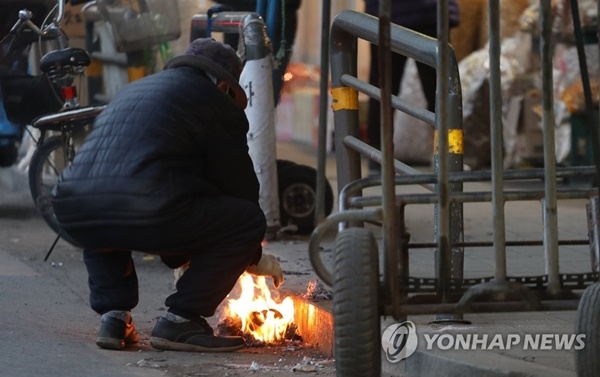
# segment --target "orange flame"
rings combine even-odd
[[[294,304],[292,298],[286,297],[281,303],[277,303],[271,296],[271,292],[263,276],[254,277],[248,273],[244,273],[239,278],[238,283],[241,288],[241,296],[237,299],[229,299],[224,314],[232,318],[241,318],[241,331],[245,334],[250,334],[257,340],[267,343],[274,343],[284,341],[288,326],[294,322]]]

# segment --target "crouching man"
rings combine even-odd
[[[242,348],[244,344],[242,337],[217,337],[205,319],[211,316],[244,271],[272,277],[276,287],[284,280],[276,258],[262,253],[261,242],[265,234],[266,220],[258,204],[259,186],[248,151],[246,135],[249,126],[244,111],[247,99],[238,82],[242,69],[242,63],[233,49],[210,38],[194,40],[184,54],[170,60],[162,71],[129,84],[121,90],[99,116],[71,165],[62,174],[52,196],[54,212],[64,231],[83,247],[84,260],[88,273],[91,308],[101,316],[101,326],[96,342],[100,348],[117,349],[139,341],[130,312],[138,303],[138,281],[132,256],[132,250],[157,255],[171,268],[187,268],[176,284],[176,292],[166,298],[167,314],[159,319],[149,340],[155,349],[207,352],[227,352]]]

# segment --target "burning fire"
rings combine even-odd
[[[224,316],[234,319],[239,318],[241,321],[241,332],[253,336],[255,340],[261,341],[267,343],[276,343],[285,340],[288,329],[294,322],[294,304],[292,298],[286,297],[281,303],[277,303],[271,296],[271,292],[263,276],[254,277],[247,273],[240,275],[238,282],[241,288],[241,296],[237,299],[229,299],[225,308]]]

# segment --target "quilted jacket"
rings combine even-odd
[[[247,142],[248,122],[244,112],[230,97],[216,87],[203,71],[195,67],[184,66],[165,70],[132,83],[123,88],[97,118],[92,130],[75,156],[73,164],[64,171],[52,193],[52,204],[58,220],[65,229],[104,225],[133,225],[156,224],[184,214],[192,201],[202,196],[209,200],[211,196],[223,195],[241,198],[257,203],[259,186],[248,151]]]

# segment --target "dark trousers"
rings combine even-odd
[[[84,261],[87,268],[90,293],[90,304],[93,310],[100,314],[113,310],[132,310],[138,303],[138,281],[132,256],[132,250],[158,255],[171,269],[190,261],[189,268],[176,284],[177,291],[166,299],[166,305],[172,313],[192,319],[198,316],[208,317],[213,315],[217,307],[232,289],[239,277],[249,265],[259,261],[261,254],[261,245],[266,229],[266,220],[259,205],[245,200],[228,197],[212,197],[200,199],[190,207],[186,215],[161,225],[143,226],[112,226],[70,230],[69,234],[84,246],[95,245],[84,249]]]
[[[433,112],[435,111],[436,91],[436,72],[435,68],[417,62],[416,66],[427,103],[427,109]],[[371,98],[369,101],[367,127],[368,144],[378,149],[381,149],[381,124],[380,101]],[[391,74],[392,94],[397,95],[399,90],[402,77],[407,59],[407,57],[396,53],[391,53]],[[379,81],[380,77],[379,64],[378,46],[371,43],[371,55],[369,79],[370,84],[380,87]],[[415,31],[434,37],[438,36],[435,27]]]

